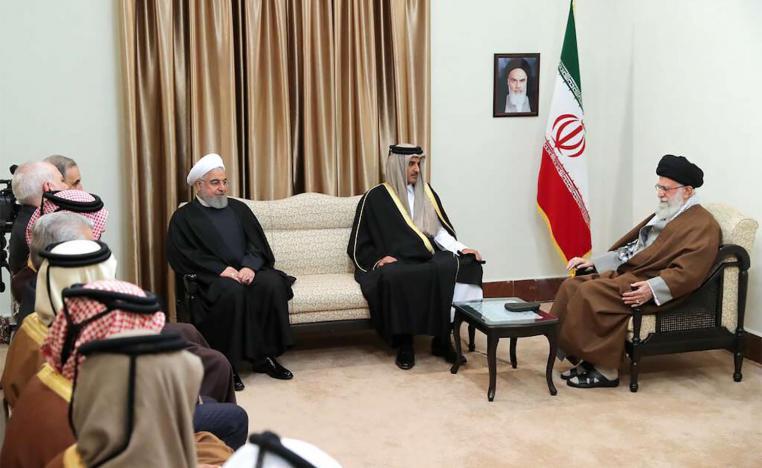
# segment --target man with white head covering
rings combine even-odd
[[[479,252],[467,247],[456,239],[455,232],[438,196],[424,180],[423,162],[425,157],[420,147],[404,144],[391,146],[386,165],[386,182],[367,191],[359,202],[347,251],[355,266],[355,276],[369,304],[372,322],[381,336],[391,344],[399,346],[396,361],[397,366],[404,370],[412,368],[416,362],[411,339],[415,335],[433,335],[432,353],[454,363],[456,357],[450,341],[451,325],[451,302],[482,299],[482,259]]]
[[[222,468],[342,468],[336,460],[319,448],[309,443],[300,440],[288,438],[281,438],[273,432],[267,431],[261,433],[250,434],[249,443],[237,450]]]
[[[72,240],[91,240],[90,221],[79,215],[67,212],[61,212],[48,215],[40,219],[35,225],[33,232],[29,264],[13,277],[14,288],[23,288],[21,311],[16,319],[21,325],[9,345],[1,381],[5,400],[10,407],[14,406],[24,387],[29,380],[39,369],[42,363],[42,357],[39,351],[42,342],[47,334],[47,327],[34,312],[34,306],[36,290],[36,276],[43,260],[40,254],[47,245]],[[26,284],[20,286],[16,284],[26,278]]]
[[[262,372],[278,379],[291,379],[293,374],[274,359],[283,353],[292,342],[288,313],[288,302],[293,296],[291,285],[296,279],[274,268],[275,259],[261,226],[251,210],[243,202],[227,197],[227,180],[222,159],[218,154],[207,154],[194,165],[187,178],[187,183],[195,189],[196,197],[176,211],[170,221],[166,245],[168,261],[178,275],[195,274],[199,283],[200,306],[192,312],[194,323],[212,346],[226,355],[236,370],[244,360],[252,362],[256,372]]]

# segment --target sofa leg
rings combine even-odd
[[[634,349],[631,357],[630,374],[630,391],[634,393],[638,391],[639,386],[638,382],[639,364],[639,360],[640,356],[638,354]]]

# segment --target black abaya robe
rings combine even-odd
[[[199,285],[200,306],[192,310],[193,322],[212,347],[222,352],[236,368],[242,360],[254,361],[265,356],[279,356],[292,342],[288,313],[288,301],[294,296],[290,286],[296,279],[274,268],[274,257],[261,226],[249,208],[242,202],[229,198],[229,205],[222,210],[231,210],[237,221],[232,228],[241,230],[240,235],[225,234],[226,230],[214,225],[213,218],[203,210],[214,210],[203,206],[195,199],[177,210],[170,221],[167,240],[167,255],[169,263],[177,274],[197,274]],[[251,266],[251,258],[258,259],[255,280],[248,286],[218,275],[228,266],[238,270],[244,266]],[[242,239],[245,244],[241,253],[231,245],[231,239]]]
[[[482,268],[472,255],[455,256],[452,252],[439,250],[434,241],[417,229],[392,188],[387,184],[381,184],[366,192],[358,204],[347,251],[355,266],[355,276],[368,303],[373,326],[384,339],[393,344],[394,335],[417,335],[446,336],[450,329],[450,310],[455,282],[482,285]],[[428,187],[429,196],[436,209],[442,227],[455,237],[455,233],[437,194]],[[376,263],[385,256],[395,257],[398,261],[379,268],[373,268]]]

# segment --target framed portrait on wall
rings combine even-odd
[[[538,116],[539,89],[540,53],[495,53],[494,58],[493,116],[494,117],[511,117]]]

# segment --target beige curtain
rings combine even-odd
[[[194,162],[208,152],[219,152],[225,161],[232,195],[255,199],[277,199],[304,192],[319,192],[341,196],[358,195],[382,180],[383,163],[390,143],[415,142],[428,151],[430,144],[429,0],[121,0],[121,32],[130,178],[133,182],[129,196],[132,246],[124,262],[138,284],[172,298],[173,282],[164,251],[166,226],[177,205],[192,196],[184,178]]]

